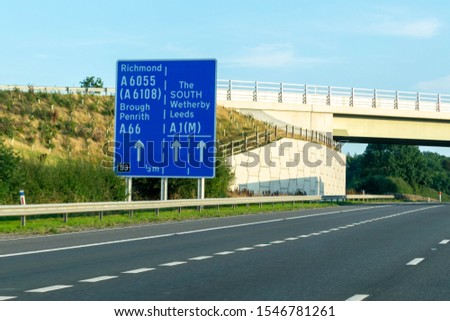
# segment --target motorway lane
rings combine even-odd
[[[4,241],[0,243],[0,299],[39,300],[344,300],[360,293],[367,299],[383,300],[388,299],[449,300],[450,295],[444,282],[446,263],[450,255],[449,246],[438,242],[450,237],[450,217],[447,213],[447,206],[424,205],[359,206],[299,212],[253,215],[237,218],[206,220],[198,222],[177,223],[43,238]],[[424,257],[424,261],[416,266],[406,266],[407,262],[417,257]],[[420,272],[422,267],[429,268],[429,272]],[[38,252],[58,248],[58,251]],[[430,287],[430,282],[442,287]],[[438,278],[433,270],[441,271]]]

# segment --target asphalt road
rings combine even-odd
[[[18,239],[0,240],[0,300],[134,300],[285,300],[450,300],[450,215],[448,205],[434,204],[392,204],[386,205],[353,206],[283,213],[261,214],[227,218],[163,224]]]

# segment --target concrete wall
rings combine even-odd
[[[310,195],[345,195],[346,174],[345,155],[319,144],[292,139],[285,138],[262,147],[229,157],[228,162],[235,174],[235,180],[232,186],[233,190],[250,190],[257,194],[269,193],[294,194],[300,191]]]
[[[332,132],[333,128],[333,113],[329,106],[321,105],[284,103],[262,102],[234,101],[218,101],[218,105],[219,105],[229,108],[233,108],[244,114],[250,114],[258,120],[265,121],[274,125],[278,125],[282,126],[286,124],[292,125],[306,129],[324,132]]]

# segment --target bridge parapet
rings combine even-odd
[[[322,86],[302,84],[280,83],[251,81],[229,80],[218,80],[217,89],[217,100],[231,100],[242,101],[290,103],[295,104],[317,104],[343,108],[348,107],[377,108],[383,109],[436,112],[450,112],[450,94],[428,93],[411,92],[388,90],[326,86]]]
[[[217,80],[217,100],[222,101],[228,100],[301,104],[317,104],[338,107],[354,107],[417,111],[450,112],[450,94],[410,92],[389,90],[342,87],[301,84],[267,82],[232,80]],[[67,94],[84,94],[115,95],[115,88],[111,87],[99,88],[85,88],[65,86],[36,86],[0,85],[0,90],[11,90],[43,92]]]

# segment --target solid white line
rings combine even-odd
[[[382,208],[379,206],[377,207],[373,206],[371,207],[365,207],[341,211],[337,211],[299,216],[280,219],[275,219],[271,220],[246,223],[224,226],[194,230],[176,233],[165,234],[118,240],[71,246],[38,250],[13,253],[0,255],[1,258],[20,256],[35,254],[45,253],[69,250],[87,248],[114,244],[118,244],[139,241],[169,237],[177,235],[184,235],[198,233],[242,227],[266,224],[290,220],[330,215],[376,208]],[[396,215],[402,215],[422,211],[440,206],[430,206],[411,211],[403,212]],[[316,236],[320,234],[312,234]],[[383,207],[390,206],[388,205]]]
[[[166,267],[170,267],[180,265],[188,263],[184,261],[175,261],[173,262],[172,262],[161,264],[158,266]]]
[[[357,294],[347,299],[346,301],[362,301],[366,299],[366,298],[370,296],[367,294]]]
[[[154,239],[172,236],[176,235],[173,233],[171,234],[166,234],[137,238],[111,241],[95,243],[86,244],[82,245],[71,246],[56,248],[39,250],[22,252],[8,254],[0,255],[0,258],[19,256],[44,253],[54,252],[61,251],[77,249],[87,248],[105,245],[117,244],[145,240]]]
[[[136,274],[150,271],[157,270],[154,268],[140,268],[138,269],[131,270],[123,272],[121,273],[125,274]]]
[[[78,282],[90,283],[94,283],[108,280],[116,278],[118,278],[118,276],[101,276],[97,277],[88,279],[81,280]]]
[[[40,288],[35,289],[26,291],[24,292],[37,293],[42,293],[54,291],[63,289],[73,287],[73,285],[53,285],[55,286],[51,286]]]
[[[199,261],[209,259],[213,257],[214,256],[201,256],[197,257],[190,258],[187,260]]]
[[[224,256],[222,255],[227,255],[235,253],[234,251],[225,251],[221,252],[215,253],[215,255],[220,255]]]
[[[252,247],[241,247],[243,248],[238,248],[234,250],[236,251],[247,251],[255,249]]]
[[[450,241],[450,240],[446,239],[442,240],[439,244],[444,245],[449,243]]]
[[[374,208],[372,207],[365,207],[363,208],[353,209],[342,211],[337,211],[299,216],[287,218],[253,222],[224,226],[194,230],[176,233],[165,234],[118,240],[71,246],[38,250],[13,253],[0,255],[0,258],[29,255],[36,254],[69,250],[87,248],[106,245],[117,244],[139,241],[162,238],[178,235],[185,235],[219,230],[250,226],[273,223],[288,220],[301,219],[319,216],[323,216],[348,212]]]
[[[416,258],[412,260],[405,265],[410,265],[414,266],[419,264],[420,263],[425,259],[423,258]]]

